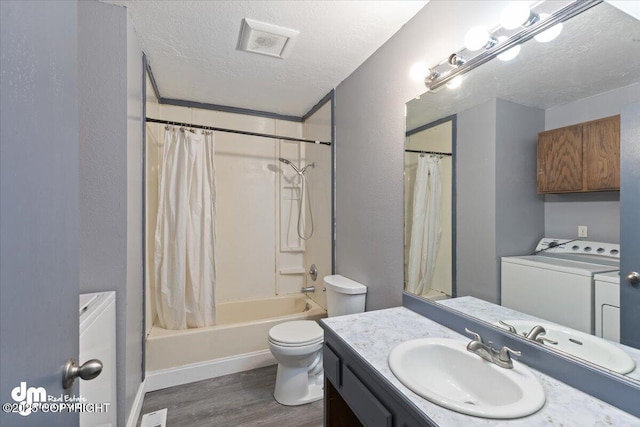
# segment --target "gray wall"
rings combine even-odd
[[[553,195],[545,195],[545,234],[552,237],[569,238],[577,238],[577,225],[587,225],[589,229],[589,240],[619,243],[620,235],[620,216],[619,192]],[[624,106],[640,101],[640,83],[567,104],[547,109],[545,116],[545,129],[552,129],[609,116],[620,114]]]
[[[496,303],[500,303],[500,256],[529,253],[542,236],[544,229],[544,210],[543,199],[536,194],[536,153],[537,133],[544,128],[544,111],[499,99],[494,99],[459,113],[457,123],[456,165],[457,205],[457,257],[456,261],[457,281],[457,296],[473,296]]]
[[[456,172],[456,290],[457,296],[473,296],[490,301],[496,301],[497,275],[495,269],[488,267],[495,265],[496,243],[495,199],[496,167],[496,99],[461,112],[457,115]]]
[[[544,214],[544,198],[537,194],[537,134],[544,129],[544,110],[520,105],[509,101],[498,99],[496,105],[496,179],[495,183],[496,207],[496,242],[497,278],[500,279],[500,257],[530,253],[544,234],[545,219]],[[499,286],[496,290],[499,295]]]
[[[30,387],[44,387],[49,395],[63,394],[61,383],[61,369],[65,359],[78,356],[78,118],[77,91],[77,7],[75,2],[0,1],[0,295],[0,402],[12,403],[11,390],[23,381]],[[78,413],[33,413],[27,416],[0,411],[0,426],[53,426],[68,427],[78,425]]]
[[[80,293],[116,290],[118,425],[124,425],[141,381],[142,315],[142,292],[141,167],[142,96],[141,83],[142,75],[141,52],[137,47],[125,8],[92,1],[83,1],[78,3],[80,139]]]
[[[419,60],[436,63],[461,46],[465,32],[479,20],[488,20],[504,6],[497,2],[454,2],[432,1],[336,88],[336,272],[368,285],[367,310],[401,305],[403,277],[403,207],[404,119],[405,103],[425,90],[424,84],[412,82],[408,75],[410,67]]]

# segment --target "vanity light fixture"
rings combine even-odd
[[[521,45],[517,45],[502,53],[497,55],[497,58],[502,61],[509,61],[517,57],[520,52],[521,48]],[[507,36],[500,36],[498,39],[499,43],[503,43],[507,40]]]
[[[529,9],[527,2],[514,1],[509,6],[516,11],[497,29],[488,38],[495,38],[498,43],[486,48],[487,42],[479,48],[486,47],[473,57],[464,58],[472,49],[463,49],[450,55],[448,60],[443,61],[429,70],[424,80],[427,89],[432,92],[449,83],[457,77],[499,56],[501,60],[513,59],[519,52],[521,44],[535,37],[539,41],[549,41],[556,37],[561,31],[563,22],[581,13],[602,2],[604,0],[576,0],[550,14],[537,13]],[[469,47],[475,48],[480,43],[474,40]],[[537,10],[540,11],[539,5],[547,6],[544,1],[536,5]],[[510,31],[505,24],[516,29]],[[479,34],[481,30],[474,30]],[[498,36],[504,37],[501,41]],[[552,7],[553,2],[549,2]]]
[[[563,23],[561,22],[545,31],[534,36],[535,40],[539,42],[544,43],[554,40],[561,32],[563,27]],[[540,14],[540,19],[546,19],[548,16],[548,14]]]
[[[491,35],[489,31],[486,27],[481,26],[477,26],[472,28],[466,33],[464,41],[465,48],[470,51],[476,51],[482,48],[488,49],[494,46],[498,43],[498,39]]]
[[[449,56],[448,61],[449,64],[455,67],[459,67],[467,62],[467,60],[458,54],[454,53]]]
[[[423,60],[415,63],[410,69],[410,76],[411,80],[417,83],[424,81],[425,75],[429,75],[431,72],[426,61]]]
[[[501,26],[506,29],[511,30],[521,27],[528,27],[539,21],[540,17],[535,13],[531,11],[526,1],[512,1],[504,10],[501,16]]]

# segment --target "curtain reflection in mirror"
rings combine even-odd
[[[426,155],[422,154],[418,160],[413,198],[413,211],[409,258],[407,291],[420,295],[427,293],[431,288],[442,231],[440,217],[442,198],[442,177],[441,156],[430,154]]]

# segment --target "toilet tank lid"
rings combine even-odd
[[[324,277],[324,283],[327,288],[329,288],[338,293],[347,294],[363,294],[367,292],[367,287],[360,283],[356,282],[341,275],[332,275]]]

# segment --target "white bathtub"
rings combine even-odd
[[[282,322],[293,320],[317,320],[326,316],[326,311],[312,300],[301,294],[252,300],[222,303],[217,306],[218,324],[214,326],[183,330],[166,330],[154,324],[146,342],[146,373],[153,376],[155,371],[184,371],[188,368],[199,369],[199,373],[194,380],[213,377],[239,371],[238,366],[257,367],[256,363],[263,366],[276,362],[270,356],[268,345],[268,332],[271,327]],[[228,368],[215,368],[223,365]]]

